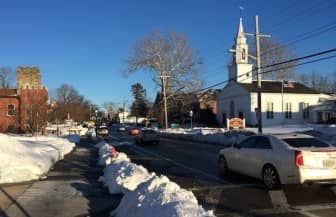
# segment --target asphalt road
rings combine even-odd
[[[124,144],[117,147],[118,150],[127,153],[134,162],[142,165],[151,171],[168,176],[172,180],[176,182],[181,186],[192,191],[198,199],[201,205],[207,209],[212,209],[217,216],[251,216],[288,217],[292,216],[325,217],[336,217],[336,188],[332,186],[327,186],[313,185],[309,186],[297,185],[290,185],[284,186],[282,190],[273,191],[269,191],[264,187],[262,182],[258,180],[237,174],[232,174],[225,179],[221,178],[217,175],[217,159],[218,151],[223,147],[216,145],[198,143],[162,138],[160,145],[153,145],[139,146],[134,144],[134,139],[125,133],[121,133],[113,132],[108,140],[112,144]]]
[[[98,158],[97,150],[93,146],[88,140],[82,139],[80,143],[76,147],[73,152],[65,156],[65,159],[57,163],[52,171],[49,172],[47,178],[39,181],[22,184],[16,184],[1,186],[0,197],[1,217],[104,217],[109,216],[109,212],[116,208],[121,199],[121,195],[109,195],[106,189],[102,189],[97,180],[102,173],[103,168],[95,165]]]

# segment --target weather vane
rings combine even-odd
[[[243,13],[244,7],[243,6],[239,6],[240,12],[240,17],[242,17],[242,11]]]

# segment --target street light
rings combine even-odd
[[[193,111],[191,109],[189,113],[190,117],[191,125],[191,130],[192,128],[192,123]]]

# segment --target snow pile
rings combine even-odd
[[[95,147],[99,148],[99,158],[98,165],[105,166],[109,165],[113,159],[114,161],[118,156],[119,153],[117,152],[113,146],[111,146],[103,140],[104,141],[102,141],[95,145]],[[122,159],[122,157],[119,158]]]
[[[0,148],[0,157],[1,161],[0,168],[0,183],[13,183],[34,180],[38,179],[46,174],[57,160],[63,159],[64,155],[72,151],[75,146],[76,145],[65,138],[50,137],[42,136],[35,137],[13,136],[9,136],[4,134],[0,134],[0,139],[1,143]]]
[[[127,192],[135,190],[139,184],[146,181],[154,175],[149,173],[145,167],[131,163],[125,154],[121,153],[120,154],[121,159],[115,160],[104,169],[104,174],[100,180],[108,189],[111,194],[127,193]]]
[[[127,216],[139,216],[154,217],[158,216],[167,217],[173,216],[180,217],[215,216],[212,211],[206,211],[199,205],[197,200],[192,192],[181,188],[176,183],[172,182],[165,176],[156,176],[155,173],[149,173],[147,169],[140,165],[137,165],[131,162],[125,153],[118,153],[115,158],[109,155],[111,146],[106,143],[101,143],[96,146],[99,147],[100,160],[105,164],[109,156],[109,160],[103,174],[99,179],[111,194],[125,194],[118,208],[112,212],[112,216],[120,217]]]
[[[133,191],[128,192],[122,199],[118,207],[111,214],[112,216],[119,217],[129,216],[164,217],[169,217],[173,216],[180,217],[197,217],[214,216],[213,211],[206,211],[199,205],[197,200],[193,193],[179,187],[176,183],[172,182],[165,176],[153,176],[145,182],[142,183]]]

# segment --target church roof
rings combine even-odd
[[[283,89],[283,93],[287,93],[308,94],[319,94],[321,93],[316,90],[308,87],[300,83],[296,82],[289,82],[291,83],[290,87],[285,87],[282,89],[283,81],[262,81],[261,84],[262,92],[267,93],[282,93]],[[250,92],[257,92],[258,90],[257,81],[252,81],[252,83],[238,83],[238,85],[239,85],[245,89]]]
[[[0,97],[16,96],[17,96],[17,90],[15,89],[4,88],[0,88]]]

